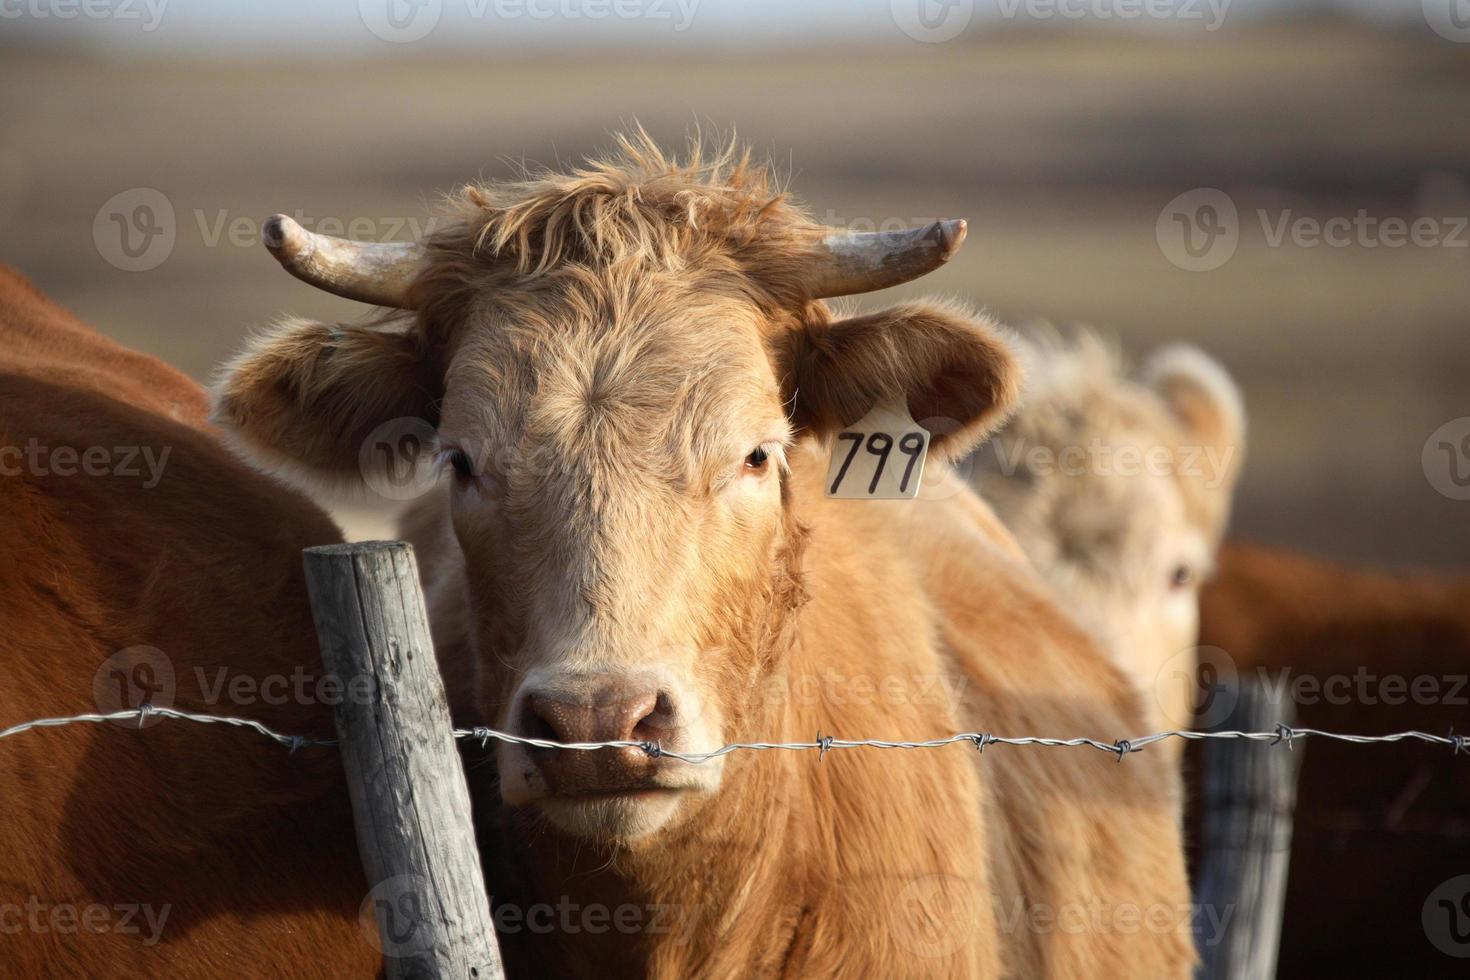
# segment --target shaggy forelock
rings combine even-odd
[[[771,247],[815,227],[806,213],[783,192],[770,166],[753,162],[750,153],[732,138],[710,149],[698,136],[691,139],[684,160],[665,154],[641,128],[615,137],[617,149],[569,171],[525,171],[520,180],[466,185],[448,201],[448,219],[430,239],[431,268],[417,290],[424,299],[443,292],[445,280],[490,263],[523,279],[562,274],[582,267],[600,276],[615,268],[633,266],[679,273],[711,264],[733,271],[743,251]]]

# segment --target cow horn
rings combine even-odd
[[[425,247],[415,242],[360,242],[310,232],[286,215],[276,214],[265,223],[263,239],[270,252],[293,276],[321,289],[346,298],[385,307],[408,308],[408,287],[421,267]]]
[[[949,260],[964,241],[968,227],[963,219],[940,220],[919,228],[890,232],[832,231],[821,238],[821,248],[807,277],[808,294],[814,298],[836,297],[878,290],[910,281],[934,270]]]

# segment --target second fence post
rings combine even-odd
[[[1196,980],[1270,980],[1275,976],[1285,899],[1301,746],[1229,740],[1206,740],[1201,747],[1200,772],[1202,786],[1199,866],[1194,898],[1202,910],[1213,912],[1215,922],[1226,922],[1223,935],[1207,936],[1203,931]],[[1243,680],[1234,691],[1237,699],[1229,716],[1209,730],[1267,731],[1295,722],[1292,702],[1273,699],[1264,684]]]
[[[503,973],[471,820],[470,800],[430,636],[413,550],[403,542],[368,542],[306,549],[305,569],[325,670],[341,682],[342,697],[333,710],[353,808],[357,840],[371,890],[369,900],[378,927],[387,978],[452,978],[456,980],[499,980]]]

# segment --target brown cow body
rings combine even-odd
[[[1294,703],[1298,726],[1362,735],[1418,730],[1441,735],[1470,732],[1470,580],[1462,575],[1373,571],[1232,542],[1221,549],[1217,577],[1203,589],[1201,643],[1224,650],[1237,671]],[[1464,976],[1464,961],[1431,944],[1420,917],[1432,892],[1447,879],[1470,872],[1470,759],[1423,743],[1359,746],[1314,739],[1304,742],[1279,965],[1281,977],[1360,976]]]
[[[330,710],[319,703],[274,707],[207,697],[219,679],[290,677],[298,666],[316,675],[318,659],[300,568],[300,548],[337,539],[335,527],[303,498],[237,463],[208,428],[204,392],[180,373],[104,339],[40,296],[18,276],[0,268],[0,445],[32,456],[6,453],[0,487],[0,618],[6,678],[0,689],[0,727],[41,717],[99,711],[93,676],[119,651],[146,644],[171,663],[175,690],[155,693],[155,703],[202,712],[256,717],[285,732],[330,735]],[[335,749],[294,753],[247,730],[164,720],[139,731],[106,723],[37,730],[0,741],[0,781],[8,806],[0,834],[0,972],[7,976],[321,977],[372,974],[380,957],[355,923],[363,884]],[[105,448],[108,472],[95,452],[90,475],[62,449]],[[102,673],[103,692],[118,679]]]

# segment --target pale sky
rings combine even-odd
[[[112,48],[121,53],[203,53],[213,57],[392,52],[419,44],[454,48],[537,48],[632,43],[679,48],[695,45],[748,47],[758,44],[805,44],[862,40],[922,43],[956,33],[1025,27],[1073,29],[1083,25],[1128,30],[1211,32],[1250,24],[1260,16],[1335,11],[1368,21],[1424,27],[1427,7],[1461,5],[1463,18],[1470,19],[1470,0],[309,0],[0,0],[0,42],[46,41]]]

